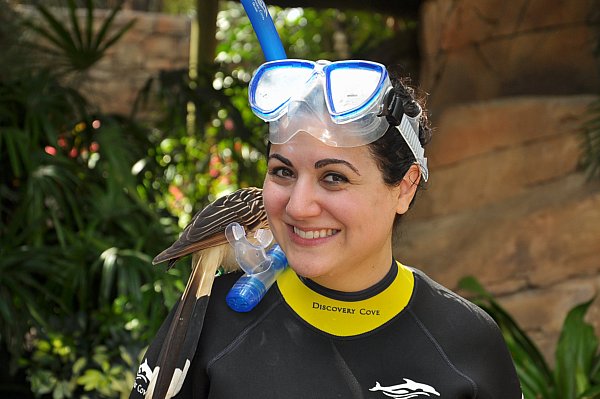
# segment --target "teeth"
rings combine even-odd
[[[305,239],[312,239],[328,237],[333,235],[337,233],[338,231],[339,230],[331,229],[326,229],[306,231],[301,230],[296,227],[293,228],[294,233]]]

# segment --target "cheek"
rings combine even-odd
[[[275,184],[266,180],[263,186],[263,200],[265,209],[270,220],[280,217],[282,212],[285,208],[287,202],[285,192],[282,188]]]
[[[363,223],[363,228],[367,231],[386,231],[391,229],[396,213],[396,202],[392,194],[387,191],[381,191],[376,195],[370,196],[359,204],[354,204],[353,210],[348,210],[348,212],[354,211],[356,220],[361,220]],[[357,212],[358,209],[363,210],[362,212]]]

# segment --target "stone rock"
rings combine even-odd
[[[411,217],[409,213],[395,236],[395,257],[401,261],[421,269],[448,288],[456,288],[458,281],[469,274],[475,276],[495,294],[509,295],[529,287],[544,287],[578,276],[596,276],[600,269],[600,182],[588,182],[579,174],[573,174],[532,188],[508,200],[479,208],[428,219]]]
[[[412,213],[418,217],[432,217],[484,206],[519,195],[533,186],[557,179],[576,171],[581,154],[580,126],[587,116],[588,105],[597,97],[589,96],[567,96],[563,97],[542,97],[510,98],[447,108],[440,119],[440,123],[426,152],[431,168],[431,176],[426,190],[420,194]]]
[[[446,166],[487,153],[521,145],[525,143],[555,136],[567,135],[576,135],[581,123],[585,120],[588,107],[597,97],[593,96],[579,95],[577,96],[530,96],[503,98],[482,102],[463,104],[445,108],[437,123],[432,141],[426,148],[429,164],[434,168]]]
[[[600,89],[600,78],[594,52],[598,37],[595,26],[600,18],[591,1],[568,2],[555,0],[506,2],[499,0],[482,2],[474,0],[430,0],[424,4],[422,15],[422,49],[423,59],[419,82],[425,91],[432,93],[429,99],[429,108],[433,111],[435,119],[438,112],[448,105],[500,97],[531,94],[558,95],[582,93],[597,93]]]
[[[499,299],[501,303],[534,340],[548,361],[552,362],[557,339],[565,316],[572,307],[590,299],[600,291],[600,181],[587,182],[581,174],[574,173],[567,176],[535,186],[508,200],[439,217],[425,218],[414,217],[409,213],[395,236],[395,257],[404,263],[420,268],[437,281],[454,290],[464,276],[474,276]],[[588,319],[600,333],[600,306],[597,301],[588,313]]]
[[[580,25],[588,25],[598,21],[599,15],[592,11],[594,6],[593,1],[528,0],[501,1],[459,0],[444,0],[440,1],[425,1],[422,11],[423,31],[426,54],[434,54],[440,50],[452,50],[492,40],[534,31],[551,30],[567,26]]]

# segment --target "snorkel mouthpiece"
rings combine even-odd
[[[266,254],[268,261],[266,270],[253,274],[244,274],[233,286],[226,297],[226,302],[231,309],[237,312],[249,312],[257,306],[269,289],[275,282],[277,278],[285,269],[287,265],[287,260],[283,251],[276,243]]]
[[[226,297],[226,302],[231,309],[238,312],[249,312],[258,304],[283,270],[287,265],[287,260],[279,245],[275,244],[272,248],[265,252],[265,249],[271,244],[273,237],[269,230],[260,229],[255,235],[256,244],[251,243],[247,238],[243,227],[239,224],[234,222],[227,226],[225,232],[226,237],[234,249],[237,262],[245,273],[232,287]]]

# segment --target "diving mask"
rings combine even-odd
[[[383,65],[375,62],[350,60],[333,62],[285,59],[265,63],[258,68],[249,85],[249,100],[251,108],[258,117],[269,123],[269,141],[275,144],[281,144],[286,142],[299,132],[306,132],[328,145],[339,147],[353,147],[368,144],[383,136],[391,124],[396,126],[411,149],[421,169],[424,179],[427,180],[428,175],[424,151],[417,136],[420,114],[410,118],[400,111],[401,119],[395,123],[393,112],[396,104],[391,82],[386,69]]]

